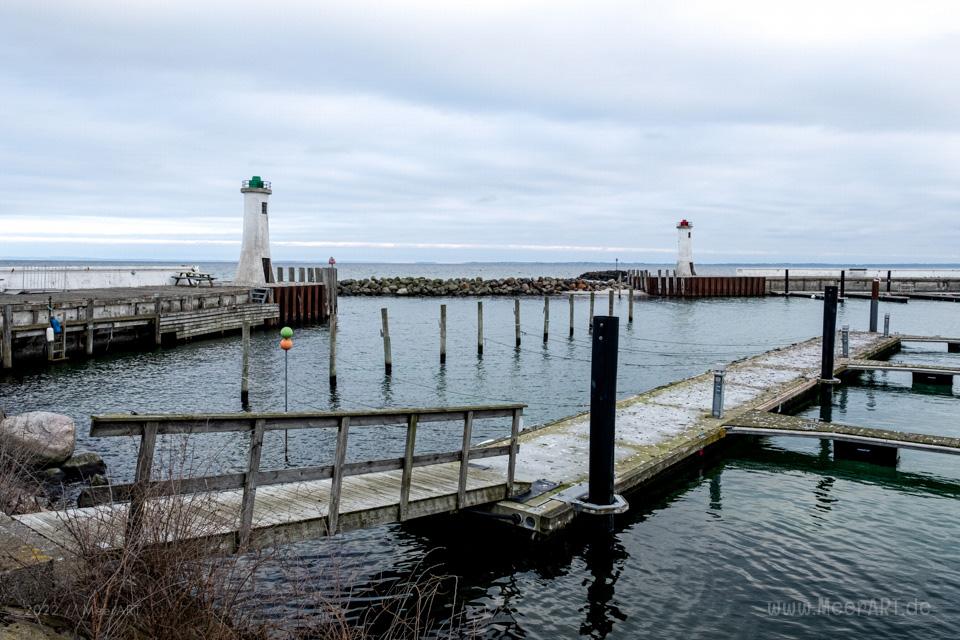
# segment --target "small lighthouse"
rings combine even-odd
[[[249,180],[243,180],[241,189],[244,199],[244,212],[243,235],[240,257],[234,282],[255,285],[261,285],[273,281],[270,252],[268,202],[272,191],[270,182],[262,180],[260,176],[254,176]]]
[[[696,275],[692,254],[692,223],[684,219],[677,224],[678,234],[678,260],[676,270],[676,276],[691,276]]]

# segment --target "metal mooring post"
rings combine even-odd
[[[822,356],[821,383],[832,384],[835,379],[833,375],[836,332],[836,321],[838,290],[837,286],[826,286],[824,292],[824,301],[822,343]]]
[[[718,365],[714,370],[714,380],[713,399],[712,414],[714,418],[723,418],[724,390],[725,365]]]
[[[879,293],[880,282],[879,279],[874,279],[872,285],[870,307],[870,316],[869,331],[876,334],[878,326],[878,315]]]
[[[614,458],[615,436],[616,395],[619,319],[614,316],[595,316],[592,346],[590,426],[589,467],[589,481],[588,502],[594,505],[610,505],[614,503]]]
[[[889,337],[890,333],[890,313],[885,313],[884,320],[884,329],[883,333],[884,337]]]
[[[842,349],[841,353],[843,358],[849,358],[849,325],[843,325],[841,329],[841,335]]]

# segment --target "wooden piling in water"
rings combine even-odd
[[[549,296],[544,296],[544,317],[543,340],[544,345],[548,342],[549,330]]]
[[[628,324],[632,324],[634,315],[634,286],[630,285],[628,292]]]
[[[242,359],[241,382],[241,404],[244,409],[249,408],[249,367],[250,345],[250,325],[249,321],[244,321],[242,327]]]
[[[589,301],[589,310],[588,329],[588,333],[592,333],[593,329],[593,321],[595,305],[595,292],[591,290]]]
[[[478,356],[483,356],[483,302],[478,299],[477,308],[477,352]]]
[[[94,336],[95,332],[94,319],[94,299],[88,299],[86,305],[86,327],[85,350],[86,355],[91,356],[94,354]]]
[[[515,327],[515,345],[518,349],[521,345],[521,335],[520,312],[520,302],[519,298],[517,298],[514,305]]]
[[[329,317],[330,343],[329,350],[329,383],[331,388],[336,388],[337,384],[336,355],[337,323],[337,315],[332,313]]]
[[[574,329],[575,307],[574,294],[570,292],[569,296],[569,337],[572,338],[574,337]]]
[[[389,332],[388,313],[388,309],[385,307],[381,309],[381,316],[382,324],[381,333],[383,342],[384,360],[384,365],[385,375],[389,376],[392,375],[392,357],[391,340]]]
[[[614,291],[612,288],[609,292],[608,311],[608,315],[612,317],[614,314]]]
[[[445,364],[446,360],[446,341],[447,329],[446,325],[447,315],[447,309],[446,304],[440,304],[440,364]]]
[[[157,296],[155,300],[154,313],[154,344],[159,347],[162,343],[161,325],[162,309],[162,300]]]

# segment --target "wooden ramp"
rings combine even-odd
[[[131,535],[145,535],[148,542],[165,543],[201,538],[213,540],[228,548],[241,549],[326,536],[350,530],[460,510],[506,499],[527,488],[527,484],[513,482],[523,404],[508,405],[377,410],[356,412],[93,416],[91,436],[140,436],[134,484],[90,488],[81,497],[81,508],[16,516],[12,522],[30,536],[39,536],[68,554],[76,550],[79,532],[94,538],[101,549],[117,548]],[[249,458],[246,472],[154,481],[154,453],[158,434],[240,433],[248,436]],[[265,431],[293,429],[336,429],[336,445],[331,465],[261,470],[260,461]],[[349,433],[368,426],[404,425],[405,447],[403,457],[347,462]],[[416,453],[417,428],[419,423],[461,422],[463,446],[458,451]],[[502,443],[472,443],[474,421],[508,418],[510,436]],[[505,468],[493,467],[486,460],[501,456],[507,458]]]
[[[874,445],[952,454],[960,454],[960,438],[949,437],[856,426],[830,422],[821,422],[816,420],[761,411],[749,411],[723,423],[728,434],[800,437],[826,439],[865,445]]]
[[[323,537],[331,533],[330,513],[331,479],[269,486],[258,490],[253,506],[249,544],[256,547]],[[153,520],[151,513],[160,512],[170,515],[170,521],[160,518],[166,530],[149,530],[150,540],[163,541],[203,538],[218,540],[224,548],[232,548],[240,532],[244,490],[233,490],[151,498],[144,503],[145,523]],[[472,462],[463,502],[459,501],[459,464],[446,464],[415,469],[412,474],[406,509],[401,519],[410,519],[454,511],[508,498],[507,485],[502,474]],[[68,552],[76,552],[78,544],[76,531],[81,530],[98,538],[103,549],[118,548],[123,542],[129,515],[129,502],[16,516],[14,520]],[[339,503],[337,531],[341,532],[401,521],[400,502],[403,471],[391,471],[344,478]],[[177,517],[177,512],[184,513],[184,518]]]
[[[954,338],[939,336],[900,335],[899,338],[902,342],[929,343],[946,343],[948,347],[948,352],[960,352],[960,337]]]

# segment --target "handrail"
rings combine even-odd
[[[465,507],[469,460],[508,455],[505,498],[513,496],[520,421],[525,404],[389,409],[308,413],[178,414],[140,415],[115,414],[91,417],[90,436],[141,436],[134,482],[130,484],[89,488],[81,496],[84,506],[129,500],[127,534],[134,535],[140,530],[146,498],[195,492],[243,489],[236,543],[238,548],[247,548],[252,532],[253,507],[257,487],[287,483],[331,479],[326,533],[333,535],[338,532],[340,493],[344,477],[402,469],[397,521],[406,521],[413,468],[456,462],[460,465],[456,506],[460,509]],[[163,481],[151,480],[157,435],[212,433],[250,432],[249,458],[246,472]],[[264,433],[269,430],[309,429],[314,428],[337,428],[337,437],[333,465],[259,471]],[[403,457],[346,463],[346,456],[349,427],[406,425],[405,451]],[[462,448],[451,452],[415,455],[417,423],[463,420]],[[508,444],[496,446],[472,446],[470,442],[474,420],[511,417],[511,431]]]
[[[526,408],[523,403],[493,405],[416,408],[391,408],[357,411],[317,412],[269,412],[190,414],[113,414],[91,416],[90,437],[130,436],[141,435],[146,424],[157,423],[158,434],[220,433],[252,431],[257,420],[265,420],[265,430],[287,430],[337,427],[341,417],[351,417],[351,426],[380,426],[405,424],[410,414],[418,414],[421,422],[436,422],[462,419],[464,412],[473,411],[475,419],[509,417],[514,410]]]
[[[242,188],[256,188],[271,189],[272,185],[271,181],[264,180],[260,181],[257,186],[253,187],[250,186],[251,182],[250,180],[242,180]]]

